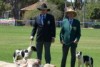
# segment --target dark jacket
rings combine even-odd
[[[44,25],[41,25],[40,21],[39,20],[40,15],[35,18],[35,22],[32,32],[31,36],[32,34],[33,38],[37,32],[36,41],[39,42],[43,41],[47,42],[51,42],[51,38],[54,37],[55,37],[56,29],[55,25],[55,21],[54,16],[50,14],[46,14],[45,20],[44,18],[43,21]]]
[[[68,27],[66,27],[68,25],[67,22],[62,22],[63,23],[62,28],[60,33],[60,41],[62,41],[63,40],[65,44],[68,44],[74,41],[75,39],[77,39],[77,41],[79,41],[81,35],[80,22],[77,20],[76,19],[73,19],[73,22],[71,26],[71,30],[68,29]],[[69,31],[71,31],[69,32]],[[68,33],[70,33],[68,34]],[[69,30],[69,31],[68,30]]]
[[[70,35],[70,40],[71,42],[75,40],[76,39],[79,41],[81,34],[80,21],[79,21],[76,19],[73,20],[72,29]]]

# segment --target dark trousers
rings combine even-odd
[[[76,50],[77,44],[72,43],[72,44],[69,45],[71,46],[67,45],[63,45],[62,49],[63,57],[62,55],[61,67],[65,67],[66,66],[66,62],[69,49],[70,49],[71,55],[71,66],[69,67],[75,67],[76,55]]]
[[[45,59],[46,63],[50,63],[51,61],[51,57],[50,50],[51,42],[37,42],[36,46],[37,50],[37,58],[40,60],[42,60],[42,56],[43,46],[44,44],[45,57]]]

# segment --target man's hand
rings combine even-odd
[[[32,40],[33,42],[34,38],[33,35],[32,37],[31,35],[30,40]]]
[[[53,36],[52,38],[52,43],[56,42],[55,41],[55,38]]]
[[[78,42],[76,38],[73,42],[73,43],[77,44]]]

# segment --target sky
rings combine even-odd
[[[70,2],[71,2],[71,0],[65,0]],[[75,1],[73,0],[72,0],[73,3]]]
[[[73,2],[76,0],[65,0],[70,2],[72,1]],[[86,1],[88,0],[82,0],[82,2]],[[96,0],[96,1],[97,1],[98,0]]]

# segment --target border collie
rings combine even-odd
[[[35,51],[37,51],[36,47],[32,46],[29,46],[27,49],[23,50],[18,49],[16,50],[15,51],[13,55],[13,62],[17,62],[16,61],[21,59],[25,60],[29,58],[31,57],[29,56],[31,56],[33,51],[37,52]]]
[[[88,67],[93,67],[93,58],[87,55],[82,55],[82,52],[76,52],[76,57],[78,60],[78,67],[80,67],[82,64],[82,67],[84,67],[84,63],[86,66],[86,67],[90,66]]]

